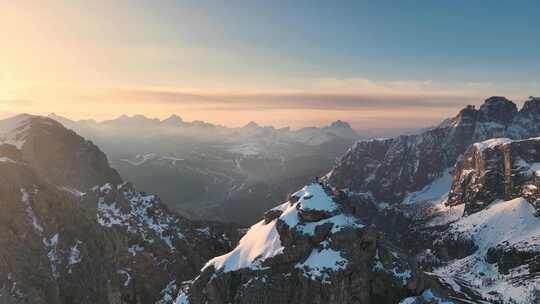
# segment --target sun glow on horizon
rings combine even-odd
[[[269,125],[298,127],[324,124],[339,119],[351,122],[358,129],[376,128],[389,126],[410,127],[426,126],[452,114],[468,102],[477,104],[490,95],[504,95],[519,102],[539,89],[538,82],[498,83],[485,78],[478,81],[435,79],[443,69],[414,76],[397,72],[401,66],[393,64],[394,57],[379,58],[375,70],[368,63],[374,60],[368,53],[341,60],[348,51],[349,41],[333,32],[326,38],[326,28],[321,28],[317,39],[325,40],[329,37],[336,41],[333,49],[317,40],[311,41],[299,24],[285,32],[277,28],[267,27],[251,15],[236,19],[243,11],[217,5],[213,11],[198,3],[164,3],[156,5],[135,1],[56,1],[50,0],[8,1],[0,3],[0,27],[4,29],[0,43],[0,117],[25,112],[44,115],[53,112],[75,119],[110,119],[123,114],[144,114],[151,117],[164,118],[174,113],[190,120],[200,120],[237,127],[253,120]],[[286,22],[303,22],[296,19],[287,20],[279,9],[276,14]],[[369,33],[358,32],[359,37],[370,38]],[[392,68],[390,73],[382,71],[388,64]],[[261,12],[259,18],[271,18]],[[363,45],[358,51],[371,46]],[[311,18],[307,10],[304,17]]]

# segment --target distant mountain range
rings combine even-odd
[[[319,163],[316,157],[298,167],[294,167],[327,144],[334,148],[336,137],[318,146],[297,141],[268,145],[275,150],[252,153],[230,151],[244,141],[201,142],[173,136],[126,137],[124,133],[103,139],[117,142],[109,147],[123,151],[151,148],[157,151],[117,161],[141,176],[170,187],[185,187],[181,190],[195,195],[210,214],[230,216],[252,206],[260,208],[273,199],[274,203],[247,231],[230,224],[191,220],[172,211],[157,196],[140,191],[109,165],[108,158],[97,145],[50,118],[23,114],[0,122],[0,303],[84,303],[125,304],[140,303],[211,304],[371,303],[396,304],[500,303],[509,304],[539,303],[540,295],[540,98],[529,98],[521,109],[504,97],[490,97],[478,109],[470,105],[437,126],[415,133],[387,139],[361,140],[353,144],[325,174],[314,174],[306,181],[309,168]],[[245,135],[232,138],[271,139],[266,129],[253,123],[240,129]],[[286,188],[298,187],[283,199],[272,197],[272,193]],[[228,192],[228,199],[206,204],[202,202]],[[291,171],[306,174],[291,183]],[[343,122],[327,128],[348,128]],[[163,153],[174,146],[176,153]]]
[[[540,221],[538,217],[540,178],[540,98],[530,98],[519,111],[514,103],[503,97],[490,97],[478,108],[467,106],[455,116],[434,127],[415,134],[386,139],[359,141],[342,157],[328,174],[291,195],[284,203],[267,211],[261,221],[251,227],[233,251],[209,261],[194,280],[183,284],[176,303],[395,303],[403,304],[448,303],[538,303],[540,299]]]
[[[355,139],[359,137],[349,124],[338,120],[325,127],[308,127],[296,130],[288,128],[281,128],[277,129],[271,126],[261,126],[254,122],[250,122],[243,127],[233,128],[208,123],[201,121],[185,122],[181,117],[174,115],[162,120],[155,118],[148,118],[143,115],[136,115],[132,116],[122,115],[115,119],[98,122],[94,120],[83,120],[75,121],[52,113],[47,116],[57,121],[69,128],[82,133],[99,133],[103,136],[115,136],[119,135],[140,137],[176,135],[189,137],[201,141],[223,141],[240,142],[256,136],[273,137],[276,141],[295,142],[311,145],[319,145],[334,138]]]
[[[297,130],[286,128],[277,129],[270,126],[263,127],[252,121],[241,128],[229,128],[197,121],[187,123],[175,114],[164,120],[148,118],[142,115],[128,116],[123,115],[116,119],[100,122],[90,120],[74,121],[52,114],[48,116],[97,143],[109,156],[112,166],[137,186],[159,194],[170,207],[191,218],[238,222],[244,224],[251,224],[277,201],[281,200],[297,188],[309,181],[312,176],[324,175],[332,166],[336,158],[345,152],[348,147],[360,137],[346,122],[338,121],[323,127],[310,127]]]

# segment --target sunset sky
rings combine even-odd
[[[452,114],[466,103],[478,104],[490,95],[504,95],[520,103],[530,95],[540,95],[540,28],[537,14],[539,1],[204,1],[0,0],[0,118],[20,112],[43,114],[53,112],[75,119],[89,118],[108,119],[124,114],[164,118],[174,113],[188,120],[201,120],[238,127],[252,120],[263,124],[298,127],[324,124],[337,119],[349,121],[357,129],[426,126]]]

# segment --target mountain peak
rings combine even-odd
[[[484,103],[480,106],[479,111],[481,114],[481,119],[486,121],[490,121],[503,124],[507,124],[511,122],[517,112],[517,107],[515,103],[502,96],[494,96],[485,100]]]
[[[182,118],[174,113],[167,118],[162,121],[163,123],[170,124],[179,124],[184,122]]]
[[[352,131],[352,128],[349,123],[341,120],[337,120],[337,121],[332,122],[329,127],[332,128],[347,129],[351,129]]]
[[[530,96],[528,100],[526,100],[520,112],[523,113],[540,114],[540,97],[536,97]]]
[[[120,183],[121,179],[117,171],[110,167],[106,156],[99,148],[74,132],[66,128],[59,122],[48,117],[23,114],[0,121],[0,130],[3,134],[0,138],[0,144],[9,144],[20,150],[24,158],[37,172],[55,183],[82,190],[89,187],[106,182]],[[80,162],[81,158],[87,160]]]
[[[249,123],[244,126],[244,128],[260,128],[260,125],[253,121],[250,121]]]

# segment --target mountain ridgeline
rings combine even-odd
[[[203,304],[270,304],[315,303],[360,304],[539,303],[540,294],[540,98],[529,98],[519,111],[514,103],[502,97],[490,97],[478,109],[468,105],[454,117],[419,133],[384,139],[357,141],[326,174],[311,174],[314,178],[262,214],[258,222],[245,231],[232,224],[190,220],[175,213],[155,195],[139,191],[130,183],[123,180],[98,147],[50,118],[22,114],[0,122],[0,303]],[[244,170],[249,162],[265,161],[258,150],[264,144],[279,151],[292,142],[276,136],[280,132],[251,123],[222,143],[220,155],[212,164],[194,169],[193,162],[186,164],[192,172],[201,172],[201,168],[215,173],[217,164],[230,163],[224,155],[233,155],[232,163]],[[153,160],[174,165],[186,161],[178,155],[143,156],[122,161],[137,168]],[[178,117],[150,122],[158,126],[186,124]],[[251,205],[269,200],[265,193],[255,191],[250,198]],[[327,128],[347,130],[347,124],[339,122]],[[124,117],[121,124],[126,127],[133,117]],[[146,140],[150,140],[155,129],[148,129]],[[309,134],[328,134],[318,128]],[[191,150],[194,155],[211,150]],[[201,123],[197,128],[213,128]],[[304,147],[314,144],[312,137]]]
[[[165,203],[172,209],[192,219],[215,220],[250,225],[277,201],[282,200],[309,181],[311,177],[323,175],[330,170],[336,158],[344,153],[359,136],[347,122],[337,121],[322,127],[308,127],[297,130],[264,126],[251,122],[242,127],[232,128],[197,121],[187,122],[175,115],[163,120],[148,118],[142,115],[128,116],[124,115],[115,119],[99,122],[88,120],[74,121],[51,113],[50,117],[97,143],[107,154],[113,167],[125,178],[139,187],[160,195]]]
[[[0,122],[0,274],[0,303],[169,303],[176,295],[176,281],[189,280],[208,259],[231,248],[237,235],[236,227],[211,223],[189,221],[170,211],[156,196],[136,191],[129,183],[123,182],[118,173],[109,166],[106,156],[94,145],[52,119],[28,115],[21,115]]]
[[[519,111],[514,103],[503,97],[490,97],[477,109],[473,106],[468,106],[460,111],[456,117],[444,121],[440,124],[420,134],[405,135],[389,139],[380,139],[358,142],[343,156],[328,176],[328,183],[340,189],[345,188],[352,192],[370,193],[376,201],[382,201],[392,204],[401,202],[408,193],[420,190],[437,178],[448,168],[454,166],[455,162],[471,144],[492,138],[502,137],[516,139],[535,137],[540,135],[540,99],[530,97]]]
[[[268,211],[260,222],[252,226],[233,251],[210,260],[194,280],[183,284],[176,303],[394,303],[407,304],[444,303],[537,303],[540,299],[540,220],[537,216],[540,167],[539,149],[540,113],[540,98],[530,98],[519,111],[514,103],[502,97],[490,97],[478,109],[468,105],[455,117],[421,133],[388,139],[359,141],[340,159],[330,173],[290,196],[286,202]]]

